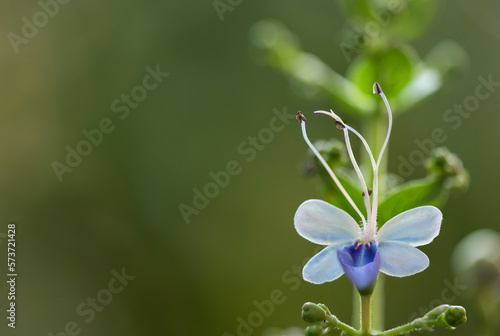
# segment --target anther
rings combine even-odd
[[[371,188],[368,188],[368,195],[371,196],[373,191]],[[365,196],[365,192],[363,190],[362,194],[363,198]]]
[[[342,130],[346,128],[346,126],[342,123],[336,120],[335,121],[335,125],[337,129]]]
[[[299,111],[300,112],[297,112],[296,118],[299,123],[299,124],[303,122],[306,122],[306,119],[303,113]]]
[[[335,114],[332,110],[330,110],[332,118],[335,120],[335,125],[337,129],[342,130],[346,128],[345,124],[343,122],[339,116]]]
[[[376,81],[373,86],[373,94],[378,94],[382,93],[382,90],[380,86]]]

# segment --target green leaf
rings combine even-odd
[[[410,47],[399,48],[394,48],[388,51],[382,51],[378,53],[361,55],[352,62],[349,68],[346,76],[348,80],[357,85],[359,89],[365,92],[371,90],[374,82],[379,82],[389,100],[394,97],[409,83],[413,76],[414,65],[419,59]]]
[[[351,20],[361,19],[365,21],[370,19],[372,17],[371,13],[372,9],[367,0],[359,0],[355,1],[349,0],[340,0],[339,3],[341,8],[350,19]]]
[[[441,206],[446,200],[448,196],[448,191],[444,189],[441,181],[433,177],[427,177],[427,178],[411,181],[403,184],[395,188],[379,205],[378,218],[379,225],[382,225],[390,219],[402,212],[419,206],[428,205],[433,205],[437,207]]]
[[[425,60],[418,65],[413,77],[410,81],[393,100],[393,104],[396,113],[404,112],[413,106],[436,92],[442,87],[445,80],[455,68],[464,68],[468,63],[468,57],[465,51],[457,43],[448,40],[442,42],[437,45],[426,55]]]
[[[398,114],[406,111],[413,106],[433,94],[442,87],[442,75],[432,68],[425,68],[420,70],[392,101],[393,103],[395,114]]]
[[[436,70],[443,75],[445,75],[449,72],[455,68],[463,68],[469,65],[470,61],[466,51],[457,43],[451,40],[447,40],[440,42],[431,49],[425,57],[424,61],[426,66],[432,68]]]
[[[284,25],[276,21],[262,21],[255,24],[250,31],[250,37],[255,48],[255,52],[258,57],[264,58],[270,65],[278,69],[293,81],[303,86],[305,92],[317,91],[321,92],[336,102],[342,104],[349,109],[351,113],[365,116],[374,113],[377,105],[370,88],[363,90],[346,78],[333,70],[315,55],[303,51],[296,38]]]

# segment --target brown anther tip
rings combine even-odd
[[[299,123],[299,124],[303,122],[303,121],[306,122],[306,119],[303,113],[299,111],[300,112],[297,112],[296,118]]]
[[[373,86],[373,94],[378,94],[382,93],[382,90],[380,86],[376,81]]]
[[[371,188],[368,188],[368,192],[369,196],[371,196],[373,191]],[[362,194],[363,198],[365,196],[365,192],[363,190]]]
[[[337,129],[341,130],[345,129],[345,125],[341,122],[337,120],[335,120],[335,125]]]

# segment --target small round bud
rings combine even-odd
[[[303,305],[302,310],[302,317],[304,321],[311,323],[321,322],[325,320],[326,320],[326,314],[325,310],[316,304],[314,303],[308,302]]]
[[[424,315],[429,319],[436,319],[442,314],[446,312],[446,310],[451,306],[447,304],[443,304],[433,309],[426,314]]]
[[[306,328],[305,336],[321,336],[323,333],[323,328],[319,325],[314,325]]]
[[[347,162],[348,159],[345,145],[337,139],[333,138],[328,140],[318,140],[314,142],[314,145],[330,166],[335,167],[343,165]],[[310,156],[314,158],[313,153],[309,152]],[[318,166],[320,161],[317,161]]]
[[[459,306],[450,306],[446,311],[444,315],[445,320],[450,326],[455,327],[466,322],[467,320],[466,311],[463,307]]]

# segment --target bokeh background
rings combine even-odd
[[[242,1],[220,19],[211,1],[73,1],[59,5],[59,11],[15,52],[7,35],[12,32],[20,36],[24,17],[31,19],[41,9],[39,2],[5,0],[0,5],[1,54],[0,59],[0,233],[7,233],[7,223],[17,223],[17,329],[6,327],[7,286],[2,280],[0,299],[2,335],[55,335],[73,320],[85,335],[238,335],[238,317],[245,319],[256,309],[253,301],[269,300],[274,290],[282,291],[285,301],[247,335],[263,335],[268,328],[306,327],[299,314],[304,301],[323,302],[344,321],[351,317],[352,287],[344,277],[330,284],[313,286],[292,273],[295,269],[314,254],[316,246],[296,235],[292,219],[297,206],[306,199],[321,197],[317,180],[303,175],[306,146],[293,119],[248,163],[237,147],[269,125],[274,109],[291,112],[335,108],[327,99],[307,99],[290,86],[285,76],[254,58],[248,33],[256,21],[278,19],[299,38],[303,49],[316,55],[341,74],[349,67],[339,47],[347,19],[335,1]],[[419,54],[425,55],[437,43],[448,38],[459,43],[468,54],[468,64],[450,78],[442,90],[395,120],[388,170],[397,174],[398,157],[417,149],[414,140],[428,138],[433,128],[442,127],[448,136],[445,145],[460,156],[471,177],[470,189],[459,198],[453,196],[442,210],[445,218],[441,234],[434,243],[421,249],[430,256],[432,266],[423,273],[404,279],[387,278],[387,327],[403,323],[414,313],[440,299],[446,282],[454,279],[450,261],[454,246],[467,234],[480,227],[499,229],[498,215],[500,158],[498,154],[500,90],[496,91],[454,131],[443,119],[444,112],[474,93],[480,75],[500,82],[500,35],[499,4],[493,0],[468,3],[464,1],[442,1],[425,32],[411,43]],[[202,189],[211,180],[210,173],[224,170],[231,159],[240,163],[242,169],[187,225],[178,209],[181,203],[192,205],[194,188]],[[64,163],[68,145],[74,149],[85,137],[81,131],[96,129],[103,118],[109,118],[115,127],[60,183],[52,167],[54,161]],[[148,70],[157,66],[169,75],[123,119],[111,109],[112,103],[141,83]],[[76,308],[108,286],[114,269],[136,277],[87,324]],[[310,117],[309,134],[313,139],[337,136],[326,119]],[[452,334],[473,335],[478,321],[471,306],[468,323]],[[0,274],[6,274],[6,240],[1,238]],[[467,305],[467,290],[448,303]],[[412,178],[424,176],[424,169],[419,166]]]

